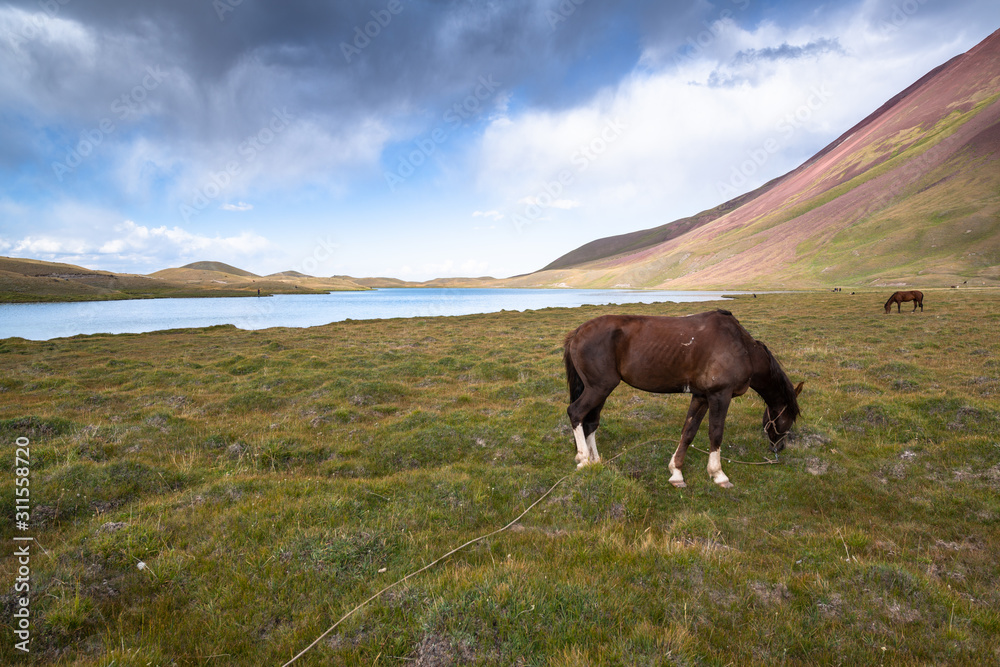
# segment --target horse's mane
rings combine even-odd
[[[801,412],[797,402],[797,396],[794,386],[774,355],[764,343],[754,338],[730,312],[722,309],[717,309],[721,314],[728,315],[736,325],[743,338],[744,344],[750,353],[755,346],[763,350],[767,359],[767,368],[766,373],[770,387],[775,393],[775,397],[783,401],[786,406],[786,413],[794,419],[798,417]],[[755,391],[761,392],[755,386]]]
[[[759,341],[755,342],[763,349],[767,356],[769,365],[768,374],[772,381],[773,385],[780,394],[780,398],[785,402],[787,414],[794,420],[800,415],[800,409],[797,402],[797,395],[794,387],[791,381],[780,365],[777,359],[765,344]]]

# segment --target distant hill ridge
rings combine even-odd
[[[92,270],[69,264],[22,258],[0,257],[0,303],[63,301],[84,301],[139,298],[232,296],[265,296],[273,294],[320,294],[335,291],[354,291],[371,289],[345,277],[318,278],[292,271],[263,277],[221,262],[208,261],[191,263],[183,267],[164,269],[149,275],[123,274]]]
[[[314,277],[307,274],[292,270],[269,274],[267,277],[280,277],[303,278],[309,278]]]
[[[253,278],[260,277],[256,274],[237,268],[225,263],[216,261],[199,261],[185,265],[179,268],[186,269],[209,271],[216,271],[227,274]]]

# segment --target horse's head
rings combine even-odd
[[[800,382],[794,389],[795,393],[793,399],[780,406],[767,405],[763,414],[762,423],[763,429],[769,440],[772,452],[776,454],[784,449],[786,438],[792,427],[799,413],[799,408],[795,399],[802,390],[804,382]]]

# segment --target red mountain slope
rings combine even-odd
[[[992,284],[1000,281],[1000,71],[1000,34],[998,30],[976,47],[928,73],[795,170],[744,197],[732,211],[715,216],[700,214],[702,225],[691,228],[688,217],[680,234],[664,234],[671,225],[629,235],[633,247],[613,242],[623,236],[594,241],[519,282],[526,284],[563,283],[575,286],[693,287],[790,286],[899,283],[936,284],[969,282]],[[587,257],[579,251],[586,248],[607,250],[603,257]],[[655,242],[637,248],[643,234]]]

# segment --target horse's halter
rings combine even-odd
[[[772,451],[777,455],[777,450],[774,448],[787,436],[791,429],[787,430],[783,433],[778,431],[777,425],[777,421],[788,406],[786,404],[774,418],[769,418],[770,412],[769,406],[765,406],[765,418],[769,420],[764,424],[763,428],[765,435],[770,439],[767,428],[774,428],[775,432],[780,436],[775,441],[771,442]]]

